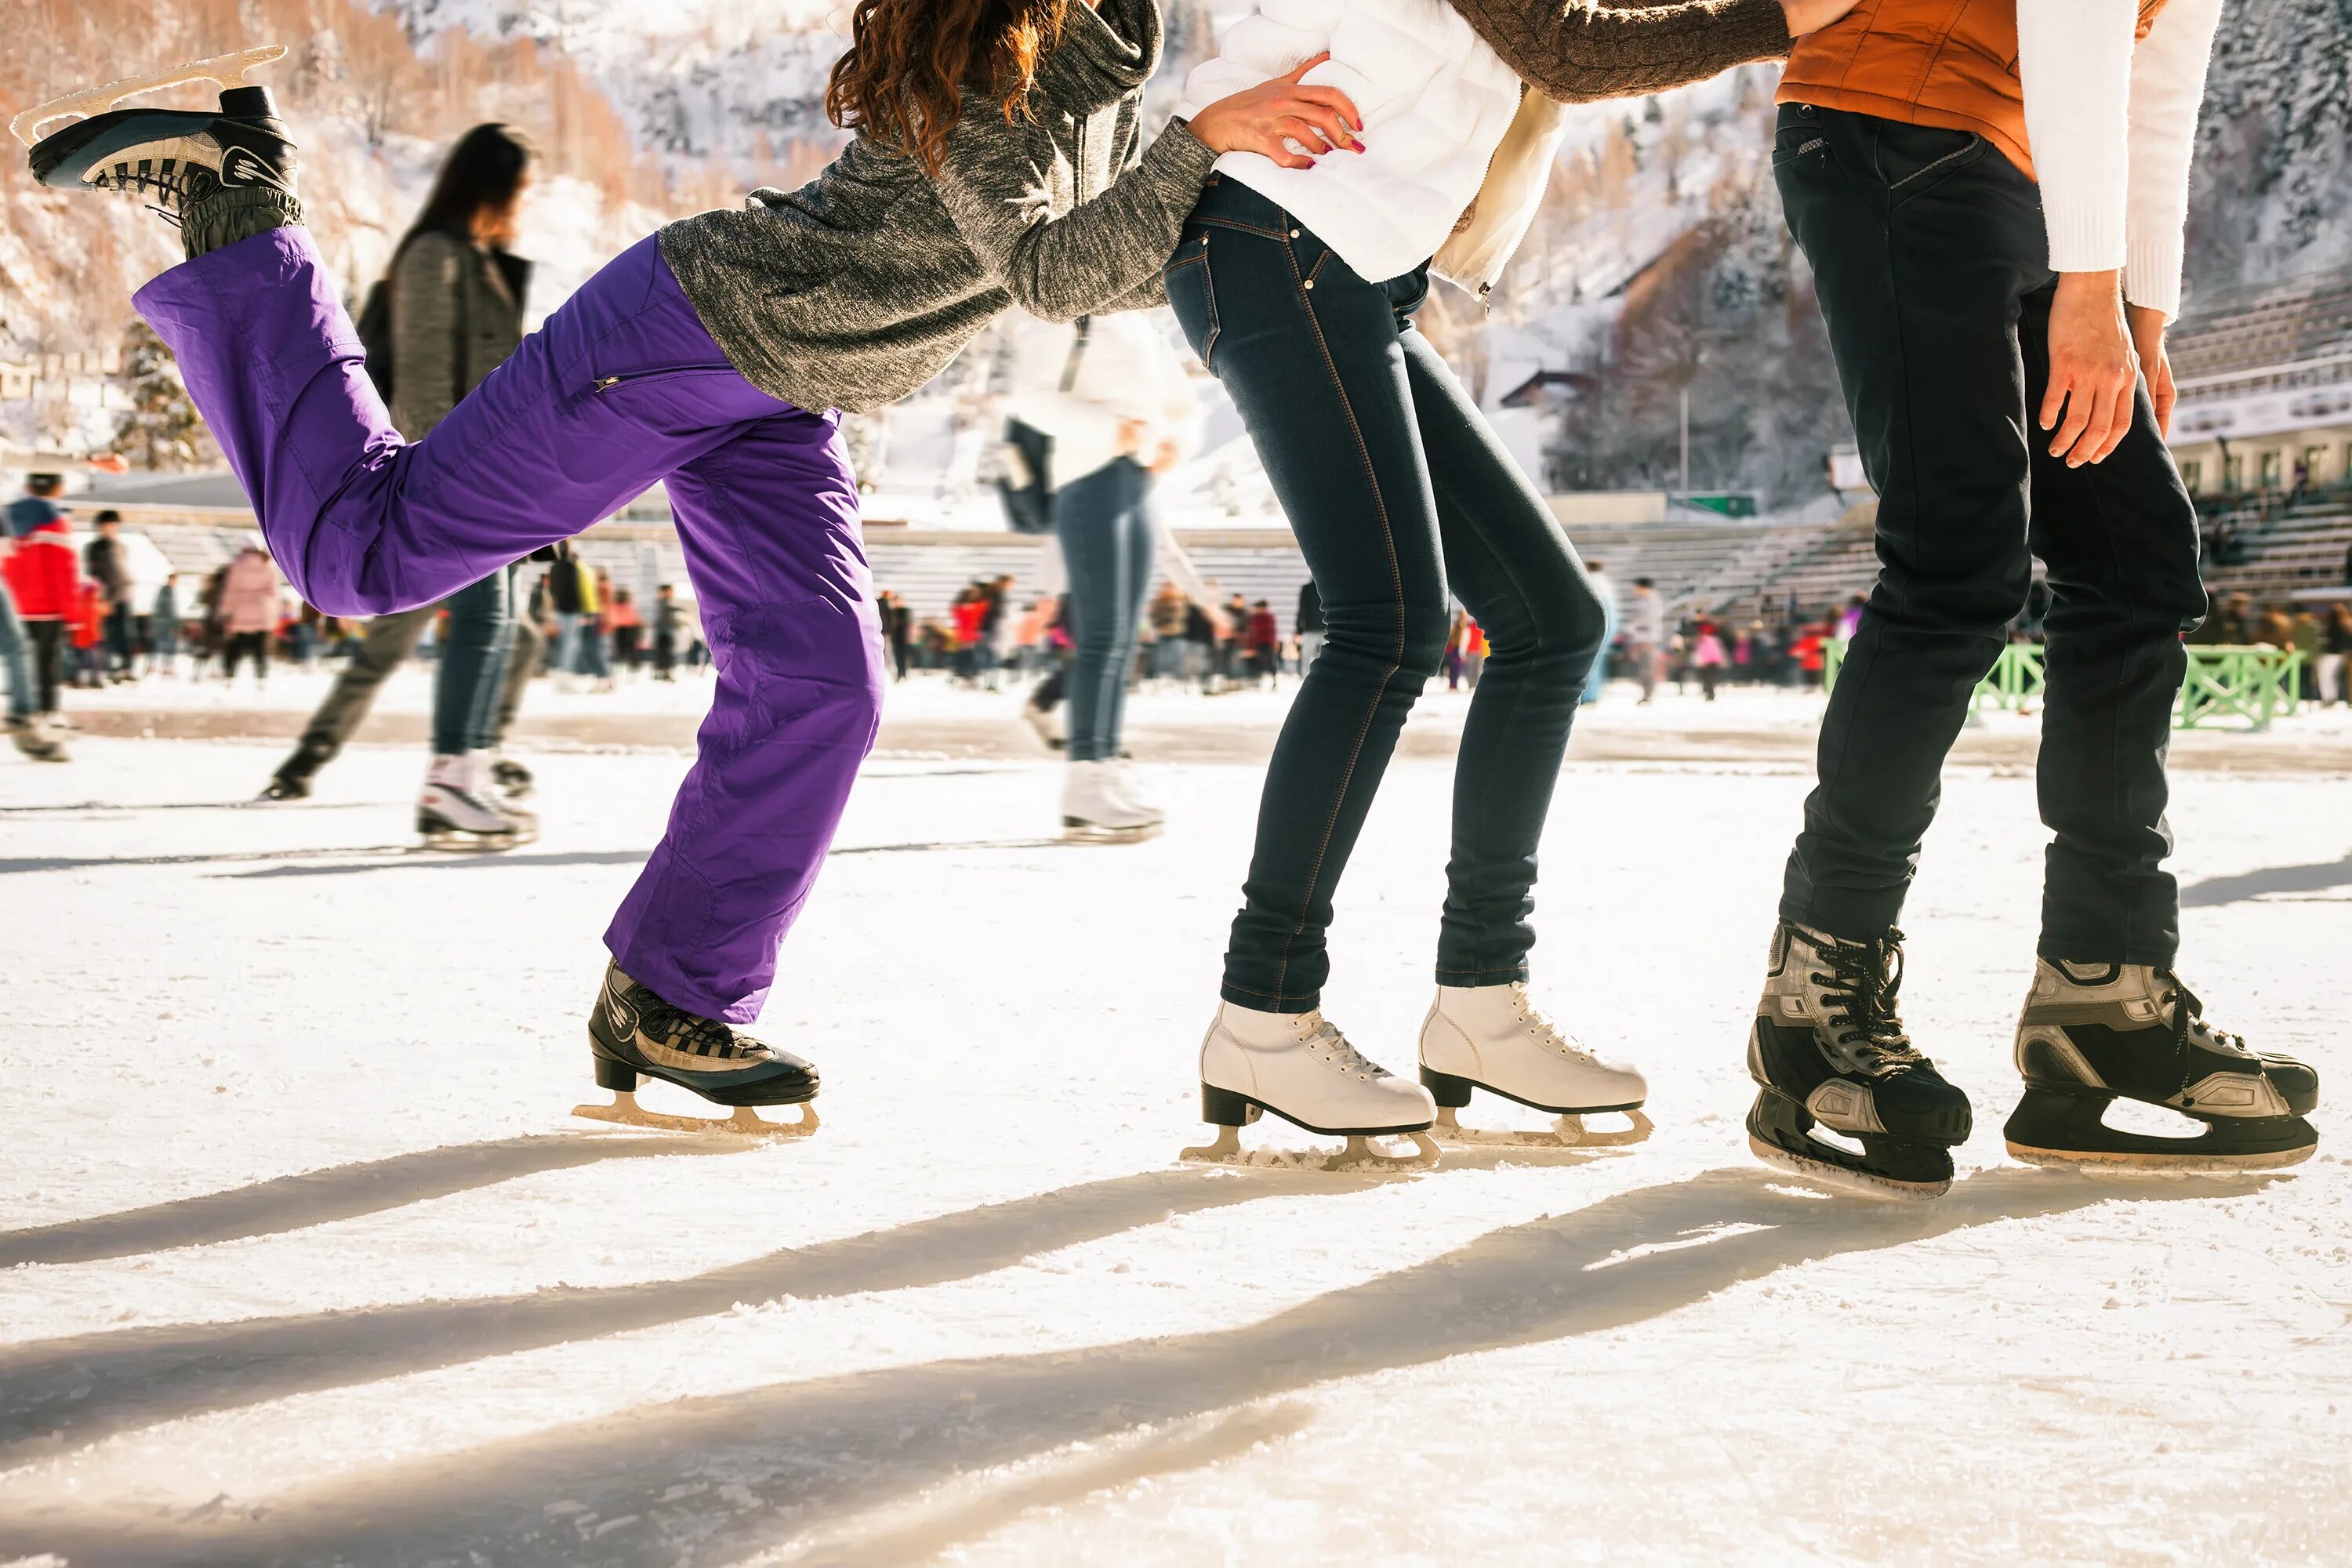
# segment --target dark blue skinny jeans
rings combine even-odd
[[[1427,268],[1381,282],[1367,281],[1274,202],[1220,175],[1203,194],[1164,273],[1171,303],[1194,350],[1233,396],[1297,536],[1325,606],[1326,639],[1288,713],[1267,773],[1253,858],[1226,957],[1223,996],[1240,1006],[1287,1013],[1318,1006],[1335,892],[1410,707],[1440,662],[1456,596],[1486,627],[1492,651],[1465,724],[1454,784],[1451,858],[1437,948],[1437,981],[1462,986],[1497,985],[1526,978],[1538,848],[1582,682],[1602,638],[1603,611],[1561,526],[1478,413],[1474,401],[1410,320],[1428,293]]]

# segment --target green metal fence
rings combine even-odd
[[[2254,731],[2266,728],[2273,719],[2296,712],[2304,656],[2299,650],[2252,646],[2189,646],[2188,669],[2175,710],[2175,728],[2185,730],[2235,719]],[[2037,643],[2006,644],[1989,674],[1974,691],[1974,707],[2028,712],[2040,703],[2046,685],[2045,648]],[[1825,648],[1824,690],[1833,688],[1843,660],[1844,642],[1833,641]]]

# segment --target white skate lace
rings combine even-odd
[[[1343,1071],[1353,1072],[1365,1077],[1386,1077],[1386,1070],[1361,1055],[1337,1026],[1317,1015],[1312,1028],[1302,1041],[1309,1050]]]
[[[1528,998],[1523,984],[1513,988],[1517,994],[1521,1020],[1552,1049],[1567,1058],[1592,1065],[1600,1065],[1598,1056],[1562,1028],[1549,1016]]]
[[[2166,985],[2158,1005],[2172,1008],[2171,1029],[2174,1047],[2185,1079],[2187,1069],[2187,1047],[2191,1039],[2219,1053],[2252,1057],[2256,1055],[2242,1037],[2214,1028],[2203,1019],[2201,1001],[2170,971],[2159,969],[2155,974]]]

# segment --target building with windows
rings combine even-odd
[[[2180,399],[2169,438],[2185,481],[2207,510],[2264,496],[2285,496],[2352,484],[2352,267],[2200,298],[2170,333],[2170,353]]]

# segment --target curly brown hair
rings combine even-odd
[[[1023,117],[1039,58],[1058,40],[1071,0],[857,0],[851,21],[852,45],[830,71],[824,103],[831,122],[916,159],[931,174],[940,167],[948,137],[961,117],[962,90],[972,85],[997,100],[1008,123]]]

